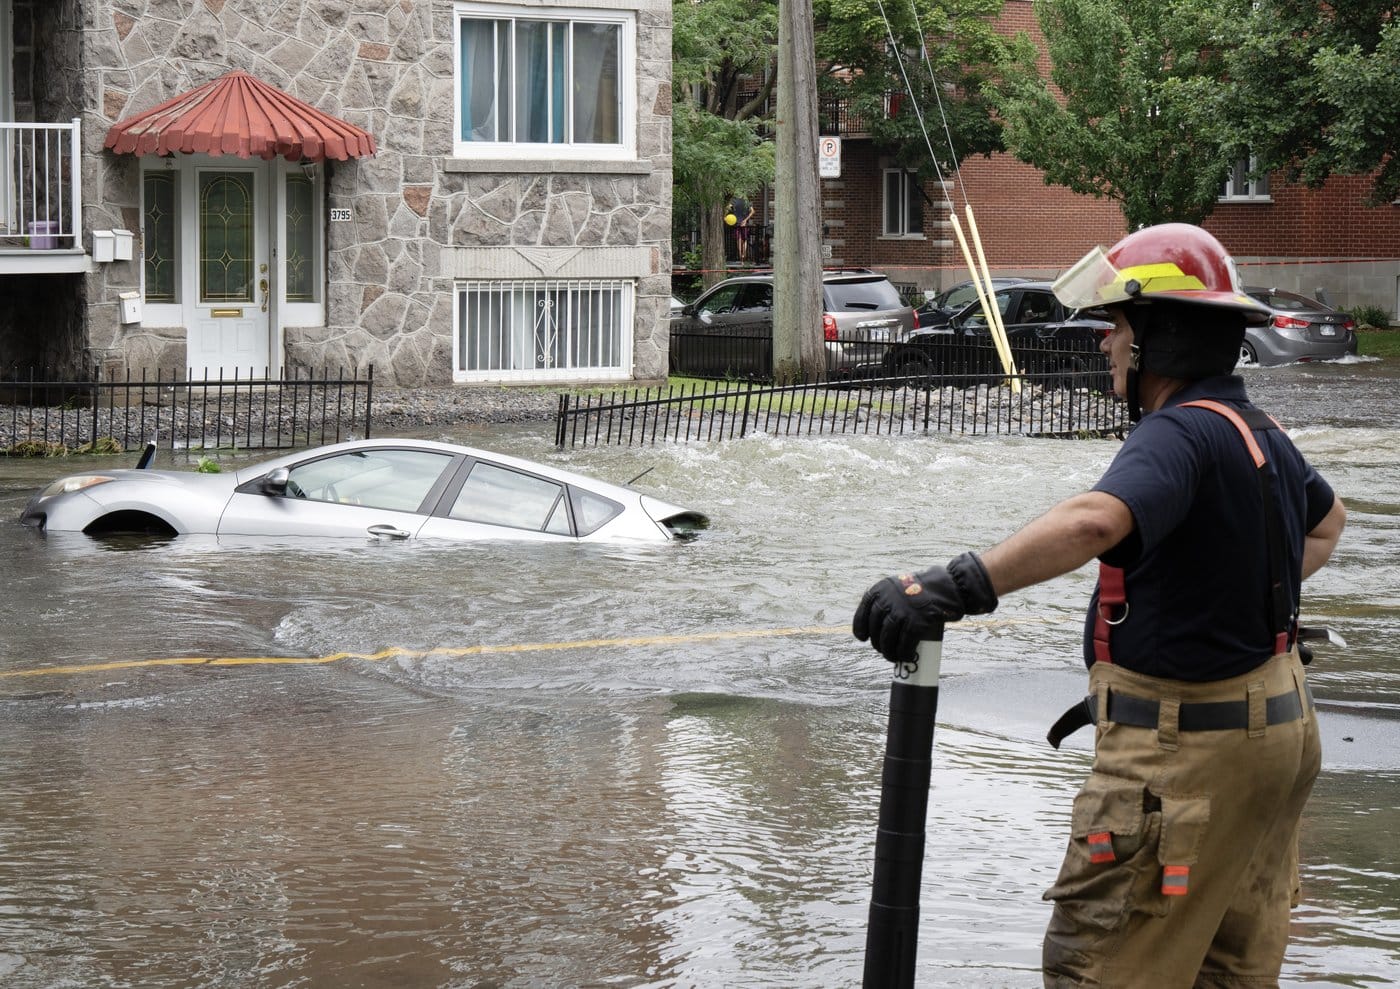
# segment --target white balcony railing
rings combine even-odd
[[[57,124],[0,122],[0,250],[82,250],[81,201],[80,122],[76,117],[69,123]]]

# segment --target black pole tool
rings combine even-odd
[[[932,742],[937,704],[943,630],[940,625],[933,638],[920,643],[914,662],[894,664],[870,907],[863,981],[863,989],[907,989],[914,986],[921,878],[925,847],[925,827],[930,783]]]

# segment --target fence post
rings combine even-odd
[[[570,395],[566,392],[559,395],[556,415],[555,444],[557,449],[562,449],[564,445],[565,424],[567,420],[570,402]]]
[[[751,377],[747,382],[743,414],[740,429],[740,438],[745,437],[750,408],[750,403],[753,387],[753,380]]]
[[[372,408],[374,372],[374,365],[371,363],[368,368],[366,391],[365,416],[365,428],[364,435],[365,439],[371,439]]]
[[[96,445],[100,405],[101,377],[101,365],[95,363],[92,378],[92,419],[91,434],[92,450],[96,452]],[[80,447],[82,443],[81,429],[79,429],[78,440]]]

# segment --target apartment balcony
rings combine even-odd
[[[62,124],[0,122],[0,274],[72,273],[91,270],[93,265],[83,246],[81,200],[80,122],[77,118]]]
[[[819,134],[855,139],[869,137],[870,129],[866,119],[852,110],[849,100],[832,97],[821,97],[818,101],[818,126]]]

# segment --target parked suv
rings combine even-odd
[[[670,366],[673,373],[764,377],[772,374],[773,275],[751,274],[728,278],[670,317]],[[829,378],[849,378],[878,371],[890,344],[904,340],[918,326],[913,308],[905,304],[887,276],[862,269],[826,272],[823,276],[822,330]]]

